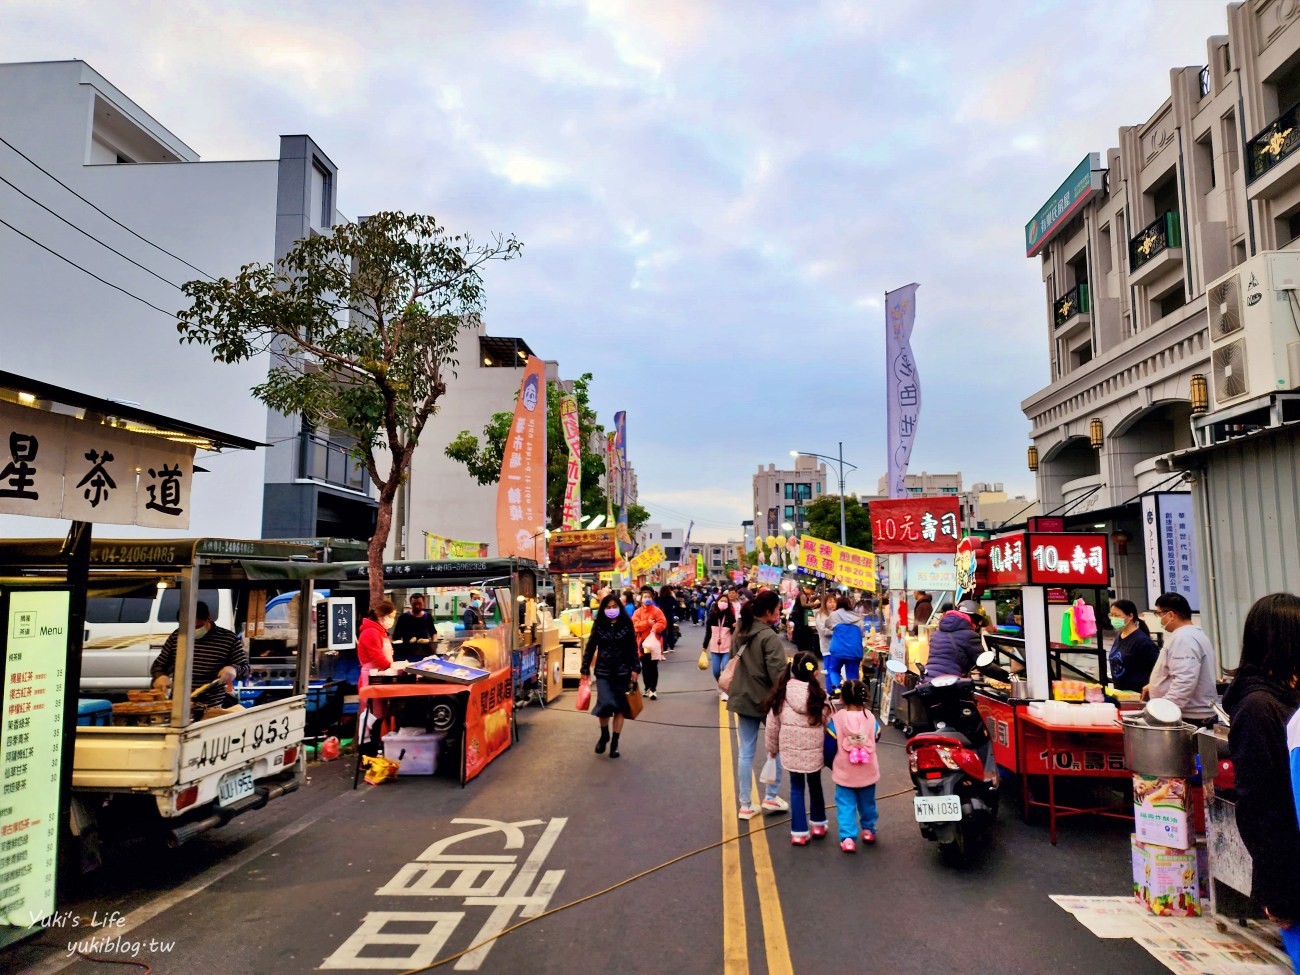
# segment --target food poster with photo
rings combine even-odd
[[[510,746],[514,703],[511,670],[507,667],[493,673],[491,677],[470,687],[465,716],[464,755],[464,780],[469,781],[479,774],[487,765]]]
[[[544,363],[536,357],[529,357],[504,448],[497,495],[497,547],[499,556],[541,560],[544,556],[544,545],[538,542],[545,529],[546,482],[546,421],[547,411]]]

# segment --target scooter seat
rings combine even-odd
[[[907,743],[911,749],[925,745],[932,740],[944,744],[945,740],[958,742],[962,747],[969,748],[973,747],[969,739],[964,734],[954,729],[949,728],[940,730],[925,732],[916,735]]]

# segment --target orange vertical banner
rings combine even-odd
[[[546,508],[546,438],[547,416],[546,386],[543,362],[536,357],[528,357],[510,430],[507,436],[498,486],[497,511],[498,556],[515,556],[544,562],[546,547],[542,534],[545,530]]]

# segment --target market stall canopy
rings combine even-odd
[[[521,571],[533,576],[540,571],[540,566],[531,560],[511,558],[464,560],[410,561],[392,562],[384,564],[384,581],[387,588],[398,589],[444,587],[463,587],[496,583],[509,583],[513,575]],[[369,567],[367,563],[339,563],[346,569],[346,579],[353,584],[342,588],[364,588],[369,582]]]

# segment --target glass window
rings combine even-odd
[[[86,623],[116,623],[120,621],[123,598],[119,597],[89,597],[87,601],[86,616]]]
[[[121,613],[118,622],[129,623],[145,623],[149,621],[154,601],[152,597],[125,597],[122,601]]]
[[[795,510],[794,506],[784,506],[784,517],[789,520],[794,518]]]
[[[163,591],[158,616],[158,622],[166,624],[176,622],[178,618],[180,603],[180,590],[176,588],[170,588]],[[214,589],[199,589],[198,600],[206,603],[210,611],[214,616],[219,614],[220,608],[218,591]],[[147,620],[147,614],[143,619]]]

